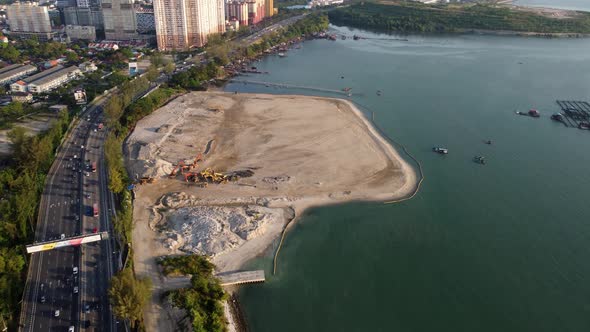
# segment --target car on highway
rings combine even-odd
[[[40,303],[45,303],[46,301],[46,297],[45,296],[41,296],[40,301]]]
[[[77,294],[79,290],[78,286],[75,286],[73,289],[73,293],[76,294]]]
[[[60,239],[63,239],[61,240],[65,239],[65,234],[62,233],[60,236]]]
[[[94,229],[93,227],[93,233],[97,233],[98,231],[99,230],[95,227]]]
[[[79,221],[79,216],[77,215],[75,215],[75,220],[78,221]]]
[[[78,267],[76,266],[74,266],[72,270],[74,275],[76,275],[78,272]]]
[[[59,317],[60,313],[60,311],[59,310],[55,310],[54,313],[54,317]]]
[[[90,311],[90,306],[89,304],[85,304],[84,307],[84,311],[85,313],[89,313]]]
[[[68,330],[68,332],[74,332],[75,331],[75,327],[74,326],[70,326]]]

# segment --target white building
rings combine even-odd
[[[82,73],[80,69],[75,66],[71,66],[66,68],[60,65],[54,67],[22,80],[16,82],[10,85],[12,92],[22,92],[41,93],[50,91],[68,82],[76,79],[82,77]]]
[[[92,62],[85,62],[81,64],[77,67],[84,73],[89,72],[93,72],[97,70],[98,69],[96,65]]]
[[[31,74],[37,71],[36,67],[30,65],[14,64],[0,69],[0,85],[11,83],[21,78]]]

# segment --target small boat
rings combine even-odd
[[[527,112],[516,111],[515,113],[519,115],[528,116],[537,118],[540,117],[540,113],[535,109],[532,109]]]
[[[377,95],[380,96],[381,96],[382,93],[381,90],[377,90]]]
[[[487,140],[483,142],[486,144],[491,145],[492,143],[492,141],[491,140]]]
[[[474,162],[479,164],[483,164],[482,165],[486,163],[485,160],[486,159],[482,156],[475,156],[473,159]]]
[[[433,151],[440,154],[448,154],[448,149],[440,147],[433,147]]]
[[[353,89],[349,87],[345,88],[343,88],[342,91],[347,92],[351,91]]]
[[[551,119],[555,121],[562,122],[564,122],[564,119],[562,114],[561,113],[557,113],[552,115],[551,114]]]
[[[586,122],[581,122],[578,127],[579,129],[586,130],[590,130],[590,123]]]
[[[356,35],[354,35],[353,38],[353,40],[358,40],[362,38]]]
[[[278,53],[278,56],[281,57],[285,57],[287,56],[283,53]]]

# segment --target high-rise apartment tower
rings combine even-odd
[[[135,12],[133,6],[133,0],[103,0],[101,5],[103,14],[105,37],[109,40],[131,40],[137,38],[137,34],[136,30],[137,28]]]
[[[225,32],[225,13],[224,0],[153,0],[156,32],[158,49],[163,51],[172,50],[186,50],[192,47],[199,47],[205,45],[207,41],[207,36],[213,33],[221,33]]]

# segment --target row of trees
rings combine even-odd
[[[152,293],[152,287],[151,280],[144,278],[139,279],[135,277],[131,269],[127,268],[117,273],[111,280],[111,284],[109,290],[109,298],[113,309],[113,313],[118,317],[128,319],[132,328],[136,328],[142,321],[143,317],[142,312],[144,306],[148,303]]]
[[[364,28],[370,28],[404,32],[453,32],[474,29],[545,33],[590,33],[590,14],[578,12],[575,18],[551,18],[534,13],[521,10],[517,10],[506,7],[476,4],[460,5],[455,4],[443,5],[429,5],[411,2],[404,2],[393,4],[359,3],[346,7],[338,8],[328,13],[331,22],[341,25],[346,25]]]
[[[13,145],[13,153],[9,165],[0,171],[0,300],[0,320],[10,323],[9,330],[16,330],[16,322],[25,279],[26,256],[24,245],[30,242],[36,225],[37,208],[44,185],[46,175],[54,159],[56,149],[60,143],[70,122],[69,113],[62,111],[53,125],[48,131],[38,136],[29,136],[23,128],[17,127],[9,132],[9,137]]]
[[[299,37],[303,35],[307,36],[327,30],[330,22],[327,15],[321,14],[310,14],[286,28],[264,36],[261,41],[255,44],[240,47],[237,51],[237,56],[249,57],[253,57],[263,53],[266,50],[272,47]]]
[[[11,44],[0,46],[0,59],[14,63],[29,60],[48,59],[60,57],[66,53],[66,47],[65,44],[57,42],[39,42],[37,39],[34,38],[18,41],[15,45]],[[67,52],[68,53],[74,53],[70,57],[76,56],[74,52]]]
[[[223,332],[227,330],[227,323],[224,316],[223,303],[227,298],[226,294],[223,290],[218,279],[213,276],[214,265],[203,256],[197,255],[188,255],[190,256],[168,257],[158,261],[163,268],[165,275],[191,275],[191,287],[177,290],[169,292],[167,296],[169,300],[174,305],[185,310],[188,313],[186,318],[190,318],[190,326],[194,332]]]
[[[304,35],[308,35],[327,30],[329,23],[328,17],[321,14],[311,14],[289,26],[264,36],[260,42],[250,45],[241,45],[230,40],[231,35],[216,35],[208,37],[207,54],[207,63],[192,67],[189,70],[173,75],[170,81],[170,85],[176,87],[191,90],[203,90],[208,82],[213,79],[223,76],[224,72],[222,67],[235,60],[241,58],[251,58],[260,55],[266,50],[274,46],[294,39]]]
[[[123,141],[127,134],[141,118],[149,114],[169,99],[177,91],[169,88],[158,89],[143,98],[134,100],[150,88],[150,83],[156,80],[159,74],[155,66],[145,76],[128,81],[121,84],[118,93],[105,104],[104,111],[110,131],[105,142],[104,152],[109,176],[109,189],[117,194],[119,205],[117,212],[117,217],[114,221],[114,228],[124,243],[130,244],[132,240],[133,220],[133,210],[131,194],[126,188],[130,181],[128,174],[125,168],[122,147]],[[142,324],[142,311],[151,296],[151,281],[146,278],[136,278],[129,264],[112,279],[109,291],[109,295],[114,314],[119,318],[129,320],[133,329]]]

